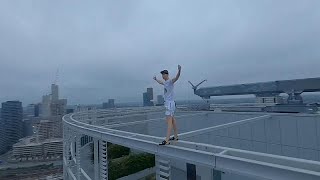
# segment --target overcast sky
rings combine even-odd
[[[222,0],[218,1],[210,0],[193,1],[185,0],[176,1],[124,0],[91,1],[83,0],[0,0],[0,102],[8,100],[21,100],[24,104],[40,102],[42,94],[48,94],[50,85],[55,79],[56,70],[59,69],[58,83],[61,91],[61,96],[69,100],[69,104],[88,103],[101,103],[109,98],[115,98],[117,102],[142,101],[142,94],[147,87],[155,87],[155,94],[163,93],[162,88],[153,81],[152,77],[164,69],[168,69],[172,76],[176,73],[178,63],[183,67],[180,82],[176,84],[177,99],[191,99],[196,98],[187,82],[189,80],[196,82],[209,79],[205,86],[213,86],[274,80],[314,77],[320,77],[320,0],[314,0]]]

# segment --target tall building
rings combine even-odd
[[[0,153],[4,153],[9,150],[12,146],[14,144],[23,136],[23,123],[22,118],[23,120],[23,114],[22,103],[18,101],[8,101],[4,103],[2,103],[1,116],[1,124],[2,128],[0,134],[1,138],[0,143]]]
[[[50,115],[53,116],[60,116],[66,114],[67,99],[60,99],[56,101],[52,101],[50,104]]]
[[[147,88],[147,92],[143,93],[143,106],[152,106],[154,105],[152,101],[153,99],[153,88]]]
[[[45,95],[42,97],[41,110],[41,115],[44,117],[49,117],[51,113],[50,110],[51,99],[51,95]]]
[[[34,115],[35,117],[39,117],[40,113],[40,103],[39,103],[35,105],[35,109],[33,110],[35,110]]]
[[[54,84],[52,84],[51,87],[52,97],[52,101],[58,101],[59,99],[59,89],[58,85]]]
[[[157,98],[157,105],[164,105],[164,97],[162,95],[158,95]]]
[[[59,99],[59,86],[55,84],[52,84],[51,89],[52,90],[51,95],[44,95],[42,100],[41,107],[41,113],[42,117],[58,116],[66,114],[67,99]]]
[[[103,109],[114,108],[115,108],[115,100],[113,99],[109,99],[108,102],[104,103],[103,103],[102,107],[103,105]]]
[[[109,99],[108,101],[110,109],[111,108],[115,108],[115,100],[114,99]]]
[[[147,92],[149,100],[153,100],[153,88],[147,88]]]
[[[53,120],[42,120],[35,126],[37,137],[37,141],[43,141],[47,139],[56,138],[61,138],[62,136],[63,135],[59,133],[59,129],[63,128],[58,125],[61,125],[57,123]]]
[[[148,95],[146,91],[144,94],[143,92],[143,106],[148,106],[149,102],[148,97]]]
[[[105,101],[102,105],[103,110],[104,109],[107,109],[109,104],[106,102]]]
[[[2,108],[0,108],[0,153],[1,155],[4,151],[5,137],[4,138],[5,133],[4,130],[5,130],[4,125],[4,121],[3,123],[1,112],[2,112]]]
[[[32,121],[28,119],[24,119],[23,122],[23,137],[32,136],[33,134],[33,125]]]
[[[35,117],[36,105],[34,104],[29,104],[24,110],[24,114],[28,117]]]

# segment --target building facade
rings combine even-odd
[[[164,97],[162,95],[158,95],[157,98],[157,105],[164,105]]]
[[[153,100],[154,95],[153,94],[153,88],[147,88],[147,92],[149,100]]]
[[[66,112],[67,100],[65,99],[60,99],[56,101],[52,101],[50,104],[50,112],[51,116],[60,116],[66,114]]]
[[[45,95],[42,97],[41,110],[41,116],[45,117],[49,117],[50,115],[50,107],[51,99],[51,95]]]
[[[143,106],[154,106],[153,99],[153,88],[147,88],[147,92],[143,93]]]
[[[58,156],[62,156],[63,152],[63,142],[62,138],[54,138],[39,142],[34,138],[26,138],[21,141],[13,146],[13,156],[14,160],[25,160],[23,161],[32,160],[36,160],[53,159],[57,159],[62,158]]]
[[[13,144],[15,144],[19,139],[23,137],[23,112],[22,103],[18,101],[9,101],[2,103],[1,116],[1,126],[2,128],[0,134],[0,153],[4,153],[11,149]]]
[[[53,84],[51,85],[51,89],[52,95],[51,93],[52,99],[52,101],[58,101],[59,99],[59,86],[55,84]]]
[[[115,108],[115,100],[113,99],[109,99],[108,102],[103,103],[102,108],[104,109]]]

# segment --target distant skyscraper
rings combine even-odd
[[[148,97],[150,101],[153,100],[153,88],[147,88],[147,91]]]
[[[23,122],[23,137],[32,136],[33,134],[33,125],[34,125],[32,120],[28,119],[24,119]]]
[[[103,110],[104,109],[107,109],[109,105],[108,102],[104,102],[102,105]]]
[[[34,111],[35,109],[34,115],[35,117],[39,117],[40,113],[40,104],[36,104],[35,107]]]
[[[34,117],[35,115],[35,104],[29,104],[23,111],[26,116],[29,117]]]
[[[108,102],[103,103],[102,106],[103,109],[114,108],[115,108],[115,100],[113,99],[109,99]]]
[[[53,116],[58,116],[65,115],[66,113],[67,99],[60,99],[56,101],[52,101],[50,104],[50,115]]]
[[[52,90],[51,95],[47,95],[43,96],[43,98],[41,106],[41,113],[42,117],[58,116],[66,114],[67,99],[59,99],[59,86],[55,84],[52,84],[51,89]]]
[[[0,153],[4,153],[9,150],[12,146],[14,144],[23,136],[23,132],[22,130],[23,124],[22,120],[23,118],[23,114],[22,103],[18,101],[8,101],[4,103],[2,103],[1,116],[1,124],[2,128],[0,132]]]
[[[51,100],[51,96],[49,95],[45,95],[42,97],[41,110],[41,115],[44,117],[49,117],[51,115],[50,108]]]
[[[146,91],[144,94],[143,92],[143,106],[148,106],[148,101],[149,103],[148,96],[147,92]]]
[[[58,85],[54,84],[51,85],[52,100],[54,103],[54,101],[58,101],[59,99],[59,89]]]
[[[1,111],[2,113],[2,108],[0,108],[0,153],[1,155],[4,151],[5,139],[4,135],[5,135],[4,129],[5,131],[4,125],[4,121],[2,119],[2,115]]]
[[[152,101],[150,100],[153,100],[153,88],[149,88],[148,87],[147,92],[143,93],[143,106],[152,106],[154,105]]]
[[[114,99],[109,99],[108,101],[110,109],[111,108],[115,108],[115,100]]]
[[[37,141],[44,141],[45,139],[56,138],[61,138],[62,136],[62,134],[60,134],[58,128],[61,129],[59,124],[54,121],[50,120],[41,120],[40,123],[36,124],[35,127],[37,135]]]
[[[157,105],[164,105],[164,99],[162,95],[158,95],[157,98]]]

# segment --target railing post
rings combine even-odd
[[[81,134],[76,134],[76,143],[75,141],[76,145],[76,159],[77,175],[77,179],[80,180],[81,180]]]
[[[156,163],[156,180],[167,179],[167,180],[171,180],[171,169],[170,160],[164,158],[157,155],[156,155],[155,159]]]
[[[103,180],[108,180],[108,157],[107,146],[107,142],[102,140],[100,140],[99,143],[100,149],[99,147],[100,164],[100,179]]]
[[[99,164],[99,140],[95,138],[94,139],[94,171],[95,177],[94,175],[95,180],[99,180],[100,179],[99,175],[100,173],[99,169],[100,171]]]

